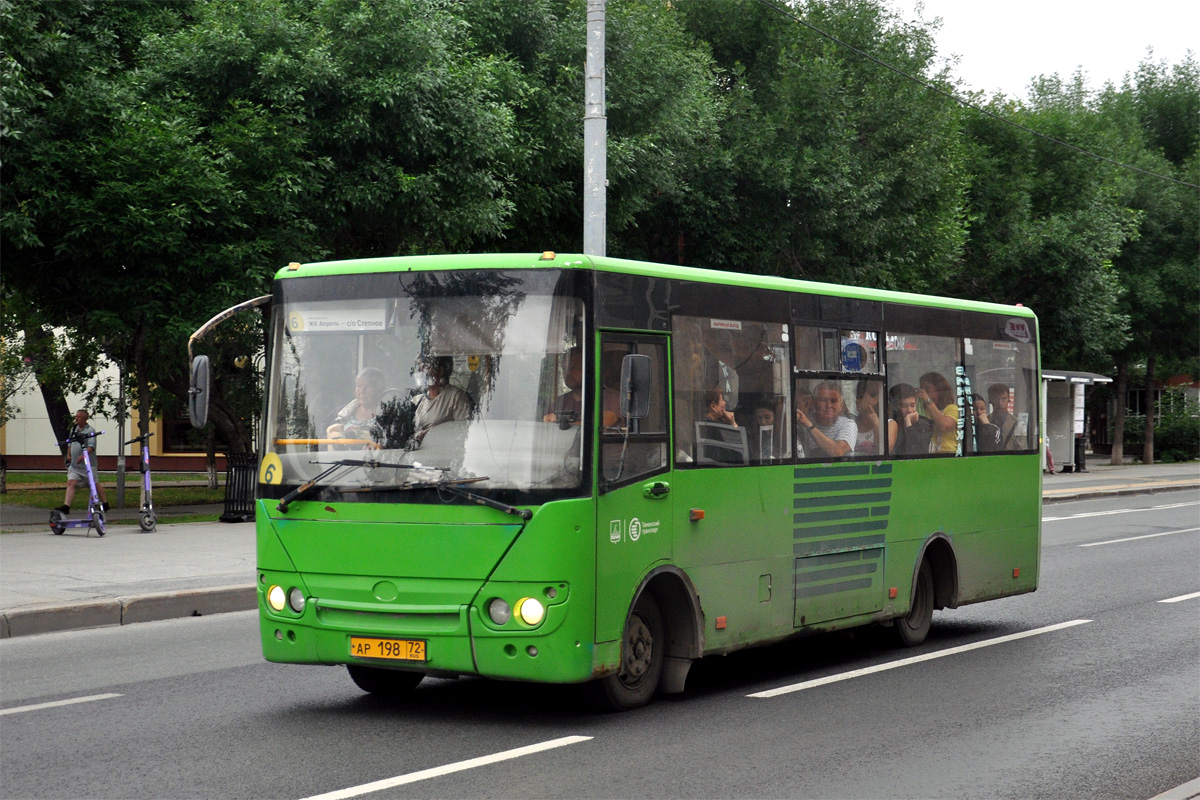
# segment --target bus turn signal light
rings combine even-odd
[[[705,510],[697,508],[690,509],[690,516],[689,518],[691,522],[696,522],[705,518]]]
[[[1014,568],[1013,571],[1013,578],[1019,578],[1020,574],[1020,568]]]

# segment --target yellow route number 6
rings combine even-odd
[[[276,453],[267,453],[260,463],[259,482],[264,484],[273,485],[281,484],[283,468],[282,463],[279,457]]]

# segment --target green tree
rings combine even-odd
[[[1121,202],[1121,188],[1128,178],[1122,169],[1071,147],[1100,152],[1120,152],[1120,130],[1094,110],[1094,99],[1079,76],[1066,83],[1055,77],[1039,80],[1027,105],[995,98],[987,108],[996,114],[1018,122],[1043,137],[970,110],[963,112],[970,143],[970,227],[955,295],[1032,307],[1039,314],[1044,362],[1103,369],[1112,351],[1122,346],[1129,336],[1129,318],[1116,305],[1122,290],[1113,260],[1136,232],[1138,215]]]
[[[1117,406],[1114,422],[1113,463],[1120,463],[1124,455],[1125,401],[1128,377],[1135,364],[1145,364],[1146,388],[1151,392],[1157,375],[1179,373],[1200,376],[1200,225],[1200,189],[1200,130],[1195,122],[1200,116],[1200,68],[1193,57],[1173,66],[1146,60],[1120,89],[1110,88],[1103,96],[1099,112],[1121,126],[1128,145],[1124,160],[1146,172],[1131,175],[1123,200],[1140,215],[1137,235],[1114,260],[1123,289],[1119,309],[1131,319],[1131,334],[1127,343],[1113,352],[1117,370]],[[1155,413],[1147,413],[1140,439],[1144,463],[1155,462]],[[1177,181],[1165,181],[1157,175],[1172,177]]]
[[[707,228],[691,232],[697,249],[712,266],[770,272],[787,276],[920,291],[938,291],[954,274],[963,237],[965,175],[957,109],[948,99],[824,36],[812,28],[754,2],[713,4],[700,1],[681,5],[690,31],[709,45],[722,72],[720,84],[729,118],[723,132],[727,158],[709,182],[728,188]],[[866,0],[812,2],[794,11],[808,24],[919,79],[945,84],[949,77],[937,68],[930,32],[905,25],[884,5]]]

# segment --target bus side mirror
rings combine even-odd
[[[651,391],[652,377],[651,357],[643,354],[628,354],[623,357],[620,389],[621,417],[632,419],[643,419],[648,416]]]
[[[190,421],[193,427],[200,428],[206,425],[209,406],[209,360],[207,355],[201,355],[194,358],[191,366],[190,383],[188,395],[188,411]]]

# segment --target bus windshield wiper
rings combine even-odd
[[[527,521],[532,518],[533,512],[527,509],[522,509],[500,501],[473,493],[461,488],[460,484],[471,483],[488,480],[487,476],[470,478],[448,480],[444,479],[420,482],[413,482],[402,484],[399,488],[407,490],[431,488],[448,492],[475,504],[489,507],[520,518]]]
[[[368,468],[389,467],[400,469],[414,469],[412,465],[388,464],[372,460],[350,459],[343,459],[331,462],[314,461],[309,463],[317,464],[330,463],[328,468],[303,484],[297,487],[284,496],[277,505],[277,509],[282,513],[287,513],[289,505],[323,481],[339,469],[345,467],[364,467]]]

